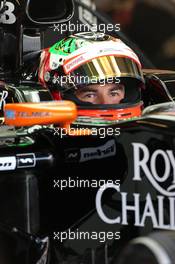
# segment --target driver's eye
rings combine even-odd
[[[95,97],[95,93],[87,93],[86,95],[85,93],[83,97],[86,98],[94,98]]]
[[[120,95],[120,91],[116,90],[112,91],[111,90],[111,94],[112,96],[119,95]]]
[[[116,88],[111,91],[111,95],[114,96],[118,95],[118,96],[122,94],[123,91],[121,89],[117,88]]]

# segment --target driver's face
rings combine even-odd
[[[125,95],[125,88],[123,84],[119,84],[113,83],[115,84],[106,84],[103,86],[102,86],[99,84],[95,84],[89,85],[86,87],[78,89],[75,92],[76,97],[80,100],[85,102],[89,102],[93,104],[119,104],[124,97]]]

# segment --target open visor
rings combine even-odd
[[[117,78],[126,77],[130,77],[135,78],[143,82],[144,84],[144,81],[140,66],[135,60],[127,57],[106,56],[102,56],[94,59],[83,64],[77,67],[70,64],[68,65],[70,66],[72,70],[68,75],[63,77],[64,78],[64,82],[62,82],[63,87],[67,86],[67,88],[71,88],[73,86],[75,87],[80,85],[101,83],[103,80],[103,85],[105,82],[105,84],[114,82],[119,83],[119,79]]]

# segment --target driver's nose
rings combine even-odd
[[[111,102],[110,98],[106,96],[101,96],[103,97],[99,98],[99,102],[100,100],[99,104],[111,104]]]

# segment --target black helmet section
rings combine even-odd
[[[130,243],[126,246],[124,250],[121,254],[118,260],[114,261],[114,264],[126,264],[130,263],[139,264],[174,264],[175,262],[175,232],[173,231],[169,231],[165,232],[156,232],[152,233],[146,237],[140,237],[130,241]]]
[[[144,87],[144,84],[140,80],[128,77],[125,77],[121,78],[121,83],[124,84],[125,88],[125,98],[120,102],[123,103],[135,103],[141,100],[141,89],[145,88]]]

